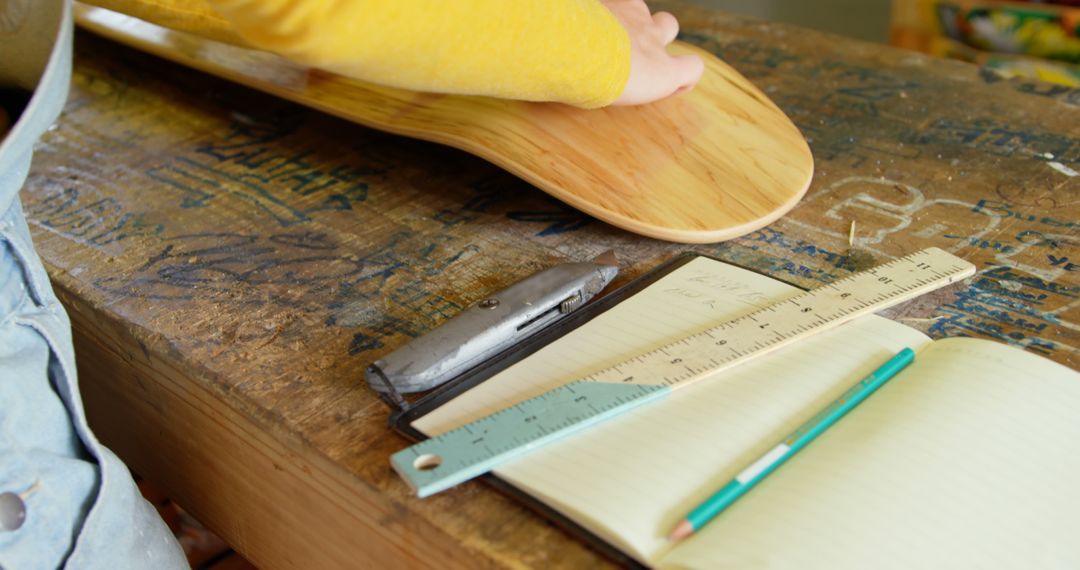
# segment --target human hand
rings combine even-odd
[[[674,40],[679,30],[678,23],[674,16],[666,12],[651,14],[644,0],[599,0],[612,13],[628,32],[631,44],[631,68],[626,88],[613,105],[636,105],[652,102],[692,88],[699,80],[704,70],[704,62],[695,55],[672,56],[667,53],[666,46]]]

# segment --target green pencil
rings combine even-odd
[[[910,348],[905,348],[837,399],[740,473],[731,481],[689,513],[669,534],[669,541],[679,541],[695,533],[788,459],[813,440],[914,360],[915,354]]]

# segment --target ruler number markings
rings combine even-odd
[[[545,443],[709,377],[722,370],[860,316],[890,306],[974,273],[974,267],[939,249],[931,248],[778,302],[649,351],[513,406],[526,415],[526,421],[506,422],[507,408],[471,424],[486,426],[482,454],[465,426],[415,445],[391,458],[396,470],[424,497],[483,473],[509,459]],[[500,441],[499,452],[492,451],[485,438],[490,434]],[[443,459],[447,453],[458,460],[451,462],[423,461],[427,458]],[[500,430],[518,431],[500,435]]]

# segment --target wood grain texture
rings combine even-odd
[[[673,53],[695,53],[707,63],[703,78],[691,92],[646,106],[582,110],[563,105],[420,93],[383,87],[316,70],[306,71],[282,59],[169,30],[104,9],[81,6],[75,13],[79,24],[94,32],[160,56],[377,129],[452,146],[487,159],[568,204],[610,224],[648,237],[686,243],[712,243],[744,235],[772,222],[791,209],[804,194],[813,174],[813,159],[801,133],[764,93],[713,54],[679,41],[671,47]],[[298,81],[281,81],[281,76],[294,76]],[[274,68],[282,70],[275,81]]]
[[[816,287],[924,247],[939,246],[978,265],[975,278],[889,311],[887,315],[939,337],[964,335],[1006,342],[1077,369],[1080,325],[1080,179],[1058,168],[1080,169],[1080,91],[1028,81],[1005,81],[977,67],[669,2],[689,42],[720,56],[768,94],[809,138],[817,164],[813,185],[795,209],[765,228],[720,244],[685,246],[641,237],[588,217],[482,159],[439,145],[385,134],[160,59],[86,33],[78,33],[71,94],[62,117],[40,142],[22,198],[36,245],[74,322],[81,385],[92,426],[107,445],[261,568],[360,567],[595,568],[607,563],[586,545],[477,481],[424,501],[415,499],[389,466],[388,456],[408,443],[386,427],[387,408],[362,384],[364,366],[493,292],[559,261],[587,259],[613,248],[621,260],[620,284],[689,248],[804,287]]]

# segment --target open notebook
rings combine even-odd
[[[1048,360],[993,342],[959,338],[933,341],[915,330],[880,317],[867,317],[751,362],[543,448],[496,470],[497,474],[646,566],[665,568],[1080,568],[1080,374]],[[759,274],[699,256],[541,350],[413,422],[412,427],[427,435],[438,434],[654,347],[799,293],[798,289]],[[914,363],[695,535],[672,547],[664,537],[689,511],[807,419],[906,345],[919,352]]]

